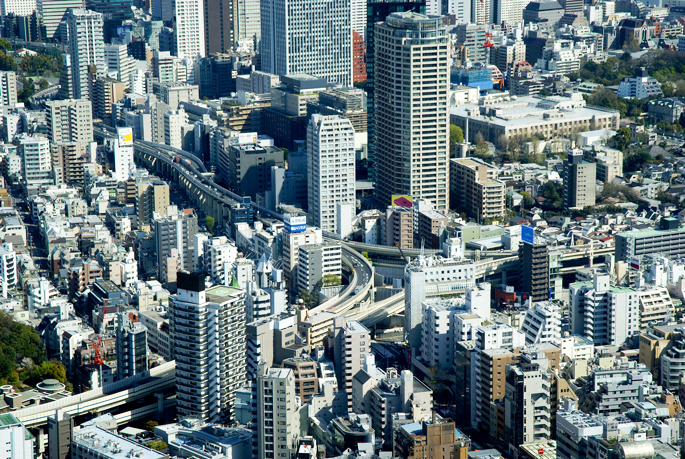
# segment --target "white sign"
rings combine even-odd
[[[256,131],[251,133],[240,133],[238,137],[239,143],[239,144],[252,143],[256,143],[257,141],[257,135]]]

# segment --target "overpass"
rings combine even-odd
[[[194,200],[206,215],[212,215],[218,224],[227,224],[230,220],[230,206],[242,202],[243,197],[220,186],[204,175],[206,170],[200,159],[190,153],[164,145],[134,139],[134,154],[137,162],[144,165],[149,169],[172,180],[185,190],[190,198]],[[362,301],[372,302],[373,276],[373,268],[370,262],[357,251],[335,238],[324,237],[328,241],[341,243],[343,264],[347,266],[353,274],[350,284],[338,295],[330,299],[319,307],[325,310],[343,313]],[[97,137],[109,139],[117,138],[113,128],[103,125],[101,129],[95,129],[94,133]],[[250,202],[253,209],[281,221],[283,216],[254,202]],[[179,156],[179,160],[175,160],[175,156]]]
[[[106,385],[104,387],[85,392],[81,394],[69,396],[56,401],[22,408],[12,413],[28,428],[34,428],[46,426],[48,416],[53,415],[58,408],[73,417],[91,413],[112,410],[128,403],[134,402],[175,388],[175,361],[171,361],[129,378]],[[136,409],[130,416],[142,415]],[[148,405],[147,410],[148,415],[151,409]]]

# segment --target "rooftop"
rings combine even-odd
[[[230,300],[238,296],[237,294],[242,291],[241,289],[220,285],[221,286],[216,286],[206,290],[206,297],[209,302],[220,303]]]
[[[108,457],[112,459],[127,459],[133,457],[140,459],[162,459],[169,456],[145,447],[137,443],[124,438],[98,426],[87,426],[74,431],[72,441],[74,443],[80,444],[100,453],[100,455]]]

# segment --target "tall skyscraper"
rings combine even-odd
[[[43,21],[46,31],[46,36],[48,40],[61,39],[60,32],[60,24],[66,17],[68,9],[73,8],[79,9],[85,7],[85,0],[37,0],[37,7],[38,11],[43,17]],[[26,0],[16,0],[21,3]]]
[[[385,69],[375,75],[375,110],[376,186],[378,198],[383,205],[390,205],[392,195],[408,195],[416,199],[429,199],[434,205],[436,210],[446,213],[449,209],[448,171],[449,104],[448,100],[449,82],[449,38],[440,17],[431,17],[409,12],[391,14],[385,22],[375,25],[376,68]]]
[[[176,53],[179,58],[190,58],[195,59],[197,56],[204,57],[206,52],[205,43],[205,25],[204,4],[203,0],[173,0],[174,24],[173,34],[176,46]],[[209,11],[208,14],[213,15],[215,11]]]
[[[18,16],[29,16],[36,10],[37,6],[36,0],[0,0],[0,16],[4,17],[11,13],[13,13]]]
[[[232,48],[234,40],[234,9],[233,1],[229,0],[203,0],[204,34],[205,55],[208,56],[212,53],[224,53]],[[259,12],[257,8],[257,11],[252,13],[259,17]]]
[[[234,41],[257,40],[261,37],[260,10],[260,0],[235,0],[235,14],[233,28],[233,35]]]
[[[143,372],[148,369],[147,352],[148,352],[147,333],[147,329],[142,323],[132,321],[127,313],[121,312],[119,315],[116,336],[117,378],[119,381]]]
[[[563,181],[563,207],[567,209],[572,208],[582,208],[586,206],[592,206],[595,204],[596,186],[596,163],[591,163],[583,160],[583,150],[571,150],[568,155],[568,159],[564,162]]]
[[[313,225],[330,232],[336,232],[336,203],[346,203],[355,206],[355,132],[350,121],[340,116],[326,116],[313,114],[307,128],[308,174],[308,198],[309,214],[312,218]]]
[[[205,290],[204,274],[178,272],[178,293],[171,297],[169,311],[171,333],[176,363],[177,409],[180,416],[195,416],[210,422],[229,422],[235,414],[235,393],[244,384],[246,372],[246,354],[244,290],[219,285]]]
[[[79,99],[89,99],[89,83],[88,76],[91,66],[95,66],[97,74],[103,74],[107,71],[104,55],[103,20],[102,14],[83,9],[71,9],[68,13],[67,21],[69,33],[69,53],[71,57],[71,67],[74,98]]]
[[[17,103],[16,74],[15,72],[9,71],[4,72],[0,72],[0,103],[7,106],[12,107]]]
[[[366,46],[366,82],[365,89],[367,97],[368,167],[369,179],[374,180],[375,145],[374,140],[374,111],[375,89],[374,85],[375,79],[375,48],[374,31],[376,23],[385,21],[388,15],[395,12],[413,11],[417,13],[425,13],[426,7],[426,0],[388,2],[379,0],[369,0],[366,5],[367,11],[365,40]]]
[[[351,14],[349,0],[263,0],[261,4],[261,71],[278,75],[307,74],[326,79],[328,83],[339,83],[345,86],[352,86],[353,82]]]

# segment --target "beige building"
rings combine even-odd
[[[153,181],[145,181],[137,183],[136,187],[137,191],[136,205],[138,214],[138,228],[140,229],[144,226],[149,226],[153,218],[154,212],[158,213],[161,217],[166,216],[166,208],[170,205],[169,190],[169,185],[161,180],[155,180]]]
[[[91,142],[93,139],[92,112],[91,103],[88,99],[71,99],[67,100],[51,101],[46,102],[46,123],[48,127],[48,135],[51,142]]]
[[[293,371],[288,368],[272,368],[267,370],[264,366],[260,366],[256,388],[257,422],[257,459],[289,457],[295,453],[300,430],[300,418],[296,395],[295,379]]]
[[[390,203],[392,195],[409,195],[415,199],[429,199],[439,212],[447,212],[449,208],[448,172],[449,146],[449,37],[440,19],[410,12],[389,14],[386,21],[375,25],[375,67],[384,71],[376,73],[375,90],[375,107],[374,151],[376,188],[380,202]]]
[[[86,149],[86,143],[71,143],[54,142],[50,146],[53,168],[56,174],[61,171],[62,183],[84,185],[84,170],[83,165],[90,162],[90,157]]]
[[[563,207],[567,209],[572,208],[582,208],[595,205],[596,187],[596,176],[597,164],[588,162],[583,160],[583,154],[582,150],[570,150],[568,158],[564,163],[563,182]]]
[[[359,322],[354,320],[348,321],[346,317],[336,317],[333,321],[333,351],[334,361],[339,390],[344,391],[348,393],[348,407],[352,410],[352,394],[353,378],[362,368],[365,356],[371,352],[370,343],[371,336],[370,331]]]
[[[390,206],[386,209],[385,232],[385,241],[387,246],[398,246],[401,248],[413,248],[413,215],[412,208],[395,206]]]
[[[283,368],[288,368],[293,371],[295,382],[296,395],[299,396],[302,404],[308,403],[314,394],[318,393],[318,380],[316,366],[315,362],[308,356],[294,357],[283,360],[282,364]]]
[[[520,97],[514,100],[507,100],[502,98],[480,101],[476,104],[465,104],[451,107],[451,123],[461,127],[467,140],[474,141],[479,134],[486,141],[498,143],[505,139],[528,139],[534,136],[546,140],[563,136],[570,138],[576,132],[605,129],[618,130],[620,115],[618,111],[596,107],[587,107],[581,93],[573,93],[565,96],[555,96],[543,98],[534,96]]]
[[[93,118],[101,120],[106,124],[114,124],[112,120],[113,104],[123,98],[125,93],[124,83],[115,79],[109,78],[100,78],[96,77],[96,73],[90,73],[89,88],[93,112]]]
[[[477,158],[452,158],[450,162],[450,182],[451,202],[453,207],[461,209],[466,212],[469,216],[477,218],[481,223],[484,218],[497,218],[502,216],[505,210],[505,183],[497,179],[499,169]]]

